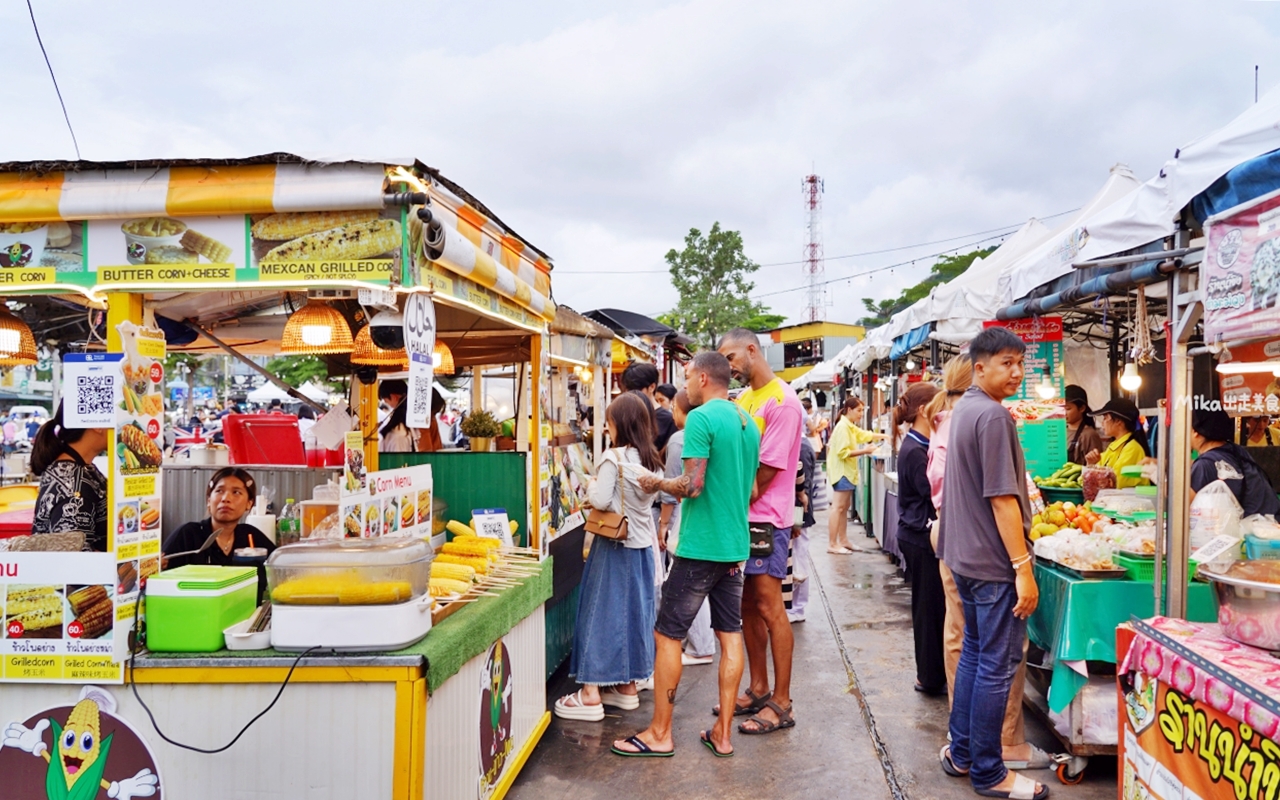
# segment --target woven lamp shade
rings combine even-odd
[[[437,362],[434,371],[440,374],[451,375],[455,373],[455,366],[452,352],[448,345],[437,339],[433,352],[433,360]]]
[[[29,326],[14,315],[0,303],[0,366],[31,366],[36,364],[37,360],[36,346],[32,332]]]
[[[282,337],[281,352],[287,354],[318,355],[352,353],[354,346],[349,325],[339,311],[323,303],[309,300],[304,306],[293,313],[286,323]]]
[[[405,348],[390,350],[377,347],[371,339],[370,326],[366,325],[355,335],[354,348],[350,359],[353,364],[380,366],[395,366],[407,368],[408,364],[408,357]]]

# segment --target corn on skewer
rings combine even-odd
[[[314,233],[330,230],[349,224],[375,221],[381,213],[376,210],[343,212],[298,212],[273,214],[253,224],[252,235],[259,240],[283,241]]]

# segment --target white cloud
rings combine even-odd
[[[1093,193],[1117,161],[1147,179],[1178,145],[1225,123],[1251,101],[1253,64],[1261,64],[1264,90],[1280,76],[1280,9],[1264,3],[989,3],[903,2],[891,4],[704,0],[611,7],[580,1],[475,5],[434,2],[297,3],[231,2],[183,7],[151,0],[127,4],[38,4],[37,14],[86,158],[244,155],[275,150],[413,155],[442,170],[488,204],[505,221],[556,259],[556,296],[580,309],[612,305],[655,313],[676,299],[663,274],[583,275],[590,271],[654,270],[690,227],[708,228],[714,220],[743,232],[749,255],[763,264],[799,260],[804,239],[799,180],[814,167],[826,180],[825,252],[838,256],[955,236],[1076,207]],[[20,121],[5,128],[4,160],[70,157],[69,141],[24,9],[11,4],[0,10],[8,47],[0,78]],[[832,286],[832,319],[859,316],[862,296],[887,297],[925,274],[924,262]],[[830,278],[941,250],[943,246],[829,262]],[[800,266],[763,268],[755,279],[761,294],[800,286]],[[776,310],[797,317],[803,305],[802,290],[766,298]]]

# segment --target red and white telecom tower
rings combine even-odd
[[[802,191],[806,214],[806,225],[807,241],[804,248],[803,266],[807,283],[805,318],[807,322],[820,321],[825,318],[826,296],[823,279],[825,267],[821,225],[824,187],[822,178],[814,173],[804,177],[802,183]]]

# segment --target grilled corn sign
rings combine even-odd
[[[354,281],[386,285],[399,273],[403,248],[403,209],[185,217],[150,216],[43,225],[23,224],[24,231],[9,236],[26,239],[16,244],[24,256],[0,267],[0,286],[37,286],[59,284],[120,288],[215,285],[241,283],[280,283]]]

